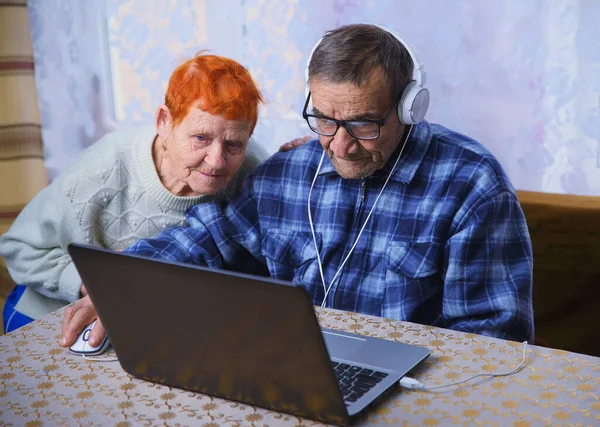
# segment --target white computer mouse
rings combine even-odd
[[[103,353],[107,350],[110,345],[110,342],[106,334],[100,345],[96,346],[91,346],[88,342],[92,329],[96,322],[94,321],[83,329],[81,333],[78,336],[74,344],[69,348],[71,353],[78,355],[94,356],[99,355]]]

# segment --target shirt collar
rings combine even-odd
[[[389,179],[394,180],[407,184],[411,182],[427,151],[431,141],[432,133],[430,123],[423,121],[413,127],[405,148],[394,173]],[[373,173],[370,177],[386,179],[396,160],[402,145],[400,144],[383,168]],[[331,175],[338,175],[327,155],[325,155],[319,174],[320,176]]]

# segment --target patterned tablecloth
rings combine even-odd
[[[131,377],[122,370],[117,362],[92,362],[71,354],[57,345],[60,334],[61,311],[0,338],[0,425],[30,426],[49,425],[103,425],[126,426],[132,425],[207,426],[313,426],[319,423],[246,405],[142,381]],[[434,392],[395,390],[387,401],[357,421],[358,425],[441,426],[600,426],[600,358],[530,345],[525,368],[513,376],[488,379],[477,379],[465,385]],[[318,309],[321,326],[428,347],[433,353],[413,374],[428,386],[455,381],[479,372],[499,372],[512,369],[521,361],[522,344],[431,327],[327,309]]]

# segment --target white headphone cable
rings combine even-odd
[[[327,297],[335,281],[351,255],[359,240],[376,206],[378,201],[395,169],[402,155],[413,128],[411,125],[402,146],[399,154],[392,168],[369,213],[353,245],[334,276],[328,288],[325,281],[325,280],[320,256],[315,234],[310,207],[310,200],[313,187],[321,167],[325,152],[323,151],[320,162],[312,182],[308,198],[308,209],[309,223],[317,256],[318,264],[323,286],[325,292],[321,307],[325,307]]]
[[[325,150],[323,150],[317,170],[313,178],[309,192],[307,205],[308,209],[308,215],[310,228],[317,257],[318,265],[321,278],[324,289],[324,294],[328,293],[327,292],[323,270],[318,246],[316,240],[316,236],[314,230],[311,211],[310,207],[310,203],[312,191],[323,161],[325,153]],[[323,307],[323,304],[320,305]]]
[[[433,390],[458,385],[469,381],[475,378],[488,376],[491,377],[499,377],[512,375],[522,369],[526,360],[527,349],[528,341],[523,341],[523,356],[520,364],[510,371],[501,373],[482,373],[476,374],[462,380],[445,384],[432,386],[427,386],[414,378],[405,376],[399,380],[399,385],[405,389],[430,391]]]

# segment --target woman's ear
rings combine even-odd
[[[169,108],[164,104],[159,106],[155,114],[156,126],[157,133],[161,139],[165,139],[171,133],[172,129],[172,117]]]

